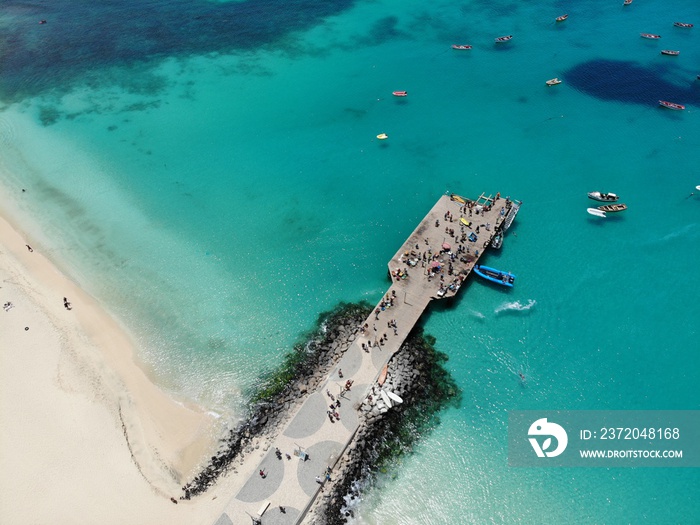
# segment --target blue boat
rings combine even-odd
[[[481,277],[495,283],[505,286],[513,287],[515,276],[509,272],[505,272],[489,267],[481,265],[475,265],[474,272]]]

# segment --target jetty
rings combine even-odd
[[[400,348],[431,301],[451,298],[457,294],[497,233],[509,228],[521,203],[505,197],[481,194],[477,199],[468,199],[454,194],[442,195],[388,263],[391,285],[373,311],[352,335],[347,348],[329,374],[294,407],[276,434],[266,441],[261,440],[244,458],[234,460],[232,471],[226,475],[232,496],[213,525],[227,525],[249,523],[263,525],[292,525],[315,522],[314,503],[323,493],[326,484],[333,481],[334,467],[352,444],[362,416],[360,409],[372,393],[380,392],[384,410],[390,410],[389,392],[379,391],[387,363]]]

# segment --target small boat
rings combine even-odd
[[[391,400],[394,404],[399,404],[403,403],[403,399],[399,396],[393,392],[388,390],[385,390],[385,391],[387,395]]]
[[[562,83],[562,81],[561,80],[557,78],[552,78],[554,79],[547,80],[546,83],[547,86],[553,86]]]
[[[700,185],[699,185],[695,187],[697,188],[696,189],[700,191]]]
[[[386,380],[388,372],[388,364],[385,364],[381,371],[377,381],[380,387],[381,386],[382,386]]]
[[[678,56],[680,53],[680,51],[672,50],[661,50],[661,54],[666,55],[674,56]]]
[[[627,209],[627,205],[623,203],[618,203],[620,204],[610,204],[599,206],[598,205],[597,209],[605,212],[618,212],[623,211]]]
[[[604,193],[595,191],[597,192],[589,192],[588,195],[589,198],[594,200],[606,202],[616,202],[620,197],[613,193]]]
[[[631,4],[633,0],[624,0],[624,4],[622,5],[629,5]]]
[[[605,218],[606,216],[606,212],[598,209],[599,208],[587,208],[587,212],[592,215]]]
[[[495,283],[506,286],[513,287],[515,276],[509,272],[505,272],[489,267],[481,265],[474,265],[474,272],[481,277]]]
[[[406,97],[407,95],[407,91],[393,91],[392,94],[393,96],[400,97]]]
[[[388,139],[388,135],[386,133],[382,133],[377,135],[377,139],[382,140]]]
[[[690,23],[674,22],[674,24],[672,24],[676,27],[683,28],[692,28],[694,24]]]
[[[502,231],[498,231],[494,236],[491,242],[491,246],[496,249],[500,249],[502,247],[503,239],[503,235]]]
[[[460,222],[464,225],[468,227],[471,227],[471,222],[467,220],[468,219],[462,217],[461,219],[460,217]]]
[[[468,50],[472,49],[472,45],[463,45],[453,44],[451,47],[456,50]]]
[[[661,37],[660,35],[645,33],[640,33],[640,36],[644,38],[651,39],[660,39]]]
[[[670,101],[659,100],[659,105],[660,105],[666,108],[674,110],[684,110],[685,106],[680,104],[669,102]]]
[[[513,37],[512,35],[506,35],[508,36],[503,36],[495,38],[495,42],[497,43],[501,43],[510,41]]]
[[[565,21],[568,17],[569,16],[567,13],[556,18],[556,22],[561,22]]]
[[[456,194],[452,194],[454,193],[450,194],[450,199],[453,201],[455,201],[461,204],[465,204],[466,202],[466,200],[462,197]]]

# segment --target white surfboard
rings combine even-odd
[[[387,406],[389,408],[393,406],[390,398],[386,392],[384,390],[380,390],[380,394],[382,399]]]
[[[401,397],[394,393],[390,391],[386,391],[387,396],[396,404],[400,404],[403,403],[403,399]]]
[[[600,217],[606,217],[606,213],[603,211],[596,208],[588,208],[587,211],[589,214]]]

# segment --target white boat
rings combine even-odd
[[[389,391],[386,391],[387,396],[391,399],[394,404],[399,404],[403,403],[403,399],[399,396],[393,392]]]
[[[596,208],[588,208],[587,210],[589,214],[600,217],[606,217],[606,212],[598,209]]]
[[[616,202],[620,197],[613,193],[604,193],[595,191],[588,193],[588,197],[591,199],[604,202]]]
[[[382,399],[387,406],[387,407],[391,408],[393,405],[391,400],[387,393],[383,390],[380,390],[380,395]]]
[[[552,78],[554,79],[547,80],[546,83],[547,86],[553,86],[559,84],[563,82],[561,80],[557,78]]]

